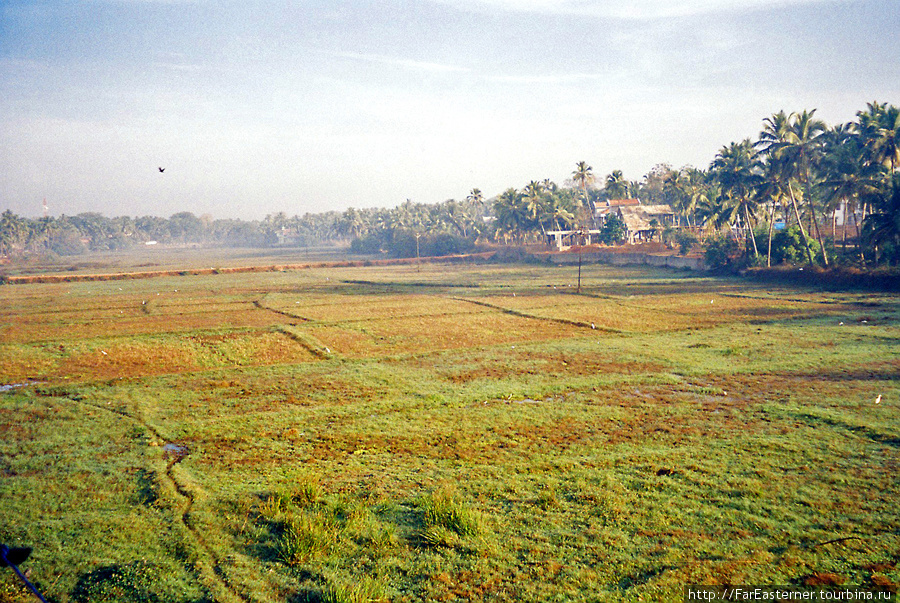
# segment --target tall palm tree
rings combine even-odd
[[[718,231],[726,225],[733,222],[737,214],[737,207],[727,195],[722,194],[718,183],[708,188],[704,194],[698,197],[696,205],[696,214],[700,227],[701,234],[707,230]]]
[[[843,247],[846,254],[846,224],[848,215],[853,215],[858,242],[861,235],[859,222],[857,218],[857,210],[878,192],[880,184],[884,181],[886,170],[881,162],[867,161],[864,142],[851,123],[831,129],[828,134],[828,140],[820,169],[822,173],[822,180],[819,185],[826,203],[834,213],[841,206],[844,210]],[[833,218],[833,230],[835,222]]]
[[[694,225],[693,215],[699,199],[705,195],[709,185],[707,173],[697,168],[691,167],[685,167],[678,172],[673,187],[675,202],[673,208],[689,227]]]
[[[896,250],[900,249],[900,173],[895,172],[890,179],[890,186],[882,188],[874,200],[874,210],[866,219],[864,223],[864,236],[875,247],[875,260],[878,261],[879,246],[889,244]],[[896,255],[891,261],[897,262]]]
[[[593,221],[592,217],[593,211],[587,186],[594,182],[593,168],[583,161],[579,161],[576,165],[576,169],[572,174],[574,181],[580,183],[584,197],[584,207],[580,220],[582,223],[582,227],[590,227]],[[591,215],[590,219],[584,214]]]
[[[526,202],[526,207],[528,214],[529,222],[539,225],[542,236],[546,235],[543,219],[546,214],[546,196],[542,183],[533,180],[524,188],[524,199]]]
[[[508,188],[495,199],[494,206],[498,228],[506,235],[518,236],[521,241],[524,237],[523,231],[527,223],[527,211],[522,202],[523,196],[516,188]]]
[[[712,163],[711,168],[721,186],[722,193],[735,205],[735,217],[739,219],[743,218],[744,226],[749,232],[755,256],[759,255],[756,243],[751,215],[756,209],[755,192],[761,181],[761,163],[753,144],[748,138],[739,143],[732,143],[728,146],[721,149]]]
[[[873,161],[883,164],[890,169],[890,173],[896,171],[900,162],[900,107],[874,102],[867,104],[867,110],[858,112],[858,131],[863,139],[863,143]]]
[[[822,251],[824,264],[828,266],[828,259],[816,215],[815,192],[813,187],[812,174],[813,166],[820,157],[824,140],[823,136],[828,129],[824,121],[814,118],[815,108],[811,111],[804,110],[800,113],[794,113],[787,139],[781,148],[786,160],[793,165],[797,175],[803,185],[809,216],[815,229],[817,239]]]
[[[771,266],[772,248],[772,243],[776,218],[776,212],[780,207],[786,215],[790,199],[787,181],[783,178],[783,169],[777,161],[764,161],[762,178],[757,190],[758,197],[768,205],[768,227],[767,266]],[[808,246],[806,242],[804,237],[804,244]]]
[[[793,181],[796,177],[798,169],[794,154],[785,151],[795,140],[792,121],[795,114],[787,115],[783,110],[764,120],[764,127],[760,134],[757,144],[771,166],[772,174],[777,176],[783,183],[788,192],[807,255],[810,264],[814,263],[812,253],[799,211],[796,195],[793,185]]]

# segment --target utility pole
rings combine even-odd
[[[581,283],[582,261],[582,252],[580,248],[579,250],[578,275],[578,279],[577,292],[579,295],[582,291]]]
[[[420,272],[420,264],[419,247],[419,243],[420,233],[416,233],[415,235],[416,243],[416,260],[417,272]]]

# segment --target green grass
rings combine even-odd
[[[898,584],[900,423],[900,300],[894,296],[814,291],[648,269],[585,266],[583,295],[573,294],[574,268],[532,265],[425,265],[196,276],[127,281],[6,286],[0,289],[0,371],[3,383],[32,383],[0,395],[0,541],[36,549],[26,565],[38,586],[55,601],[415,601],[680,600],[683,584],[800,584],[817,576],[848,584]],[[29,601],[8,572],[0,575],[0,601]],[[173,457],[167,443],[185,452]]]

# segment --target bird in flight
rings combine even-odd
[[[165,171],[165,168],[161,167],[158,167],[159,172],[161,173]]]

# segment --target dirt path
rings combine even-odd
[[[154,426],[142,418],[134,416],[127,412],[68,396],[70,401],[96,409],[106,411],[125,418],[131,422],[144,428],[158,441],[169,442],[162,446],[163,454],[167,461],[165,470],[160,476],[184,501],[181,509],[176,511],[176,518],[188,536],[192,539],[200,558],[196,564],[199,582],[208,589],[211,597],[218,603],[253,603],[252,599],[242,595],[226,576],[220,567],[220,559],[191,520],[191,514],[196,498],[190,488],[179,480],[175,470],[176,466],[191,453],[188,448],[171,442]]]

